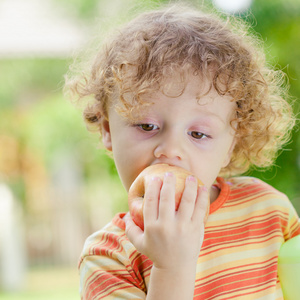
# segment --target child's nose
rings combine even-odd
[[[183,144],[178,135],[170,135],[167,137],[162,137],[161,141],[159,142],[154,151],[154,155],[157,159],[162,157],[170,159],[177,159],[181,160],[183,158],[184,154]]]

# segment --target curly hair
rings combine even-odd
[[[78,75],[71,75],[67,80],[66,86],[81,99],[93,95],[94,103],[85,106],[84,117],[88,124],[92,124],[101,133],[100,122],[101,118],[107,118],[107,107],[117,96],[119,112],[131,116],[132,110],[147,104],[143,100],[143,95],[154,92],[163,87],[164,80],[172,74],[180,74],[183,79],[186,68],[192,68],[195,74],[211,78],[211,86],[221,95],[228,95],[237,103],[235,117],[236,143],[229,166],[221,170],[220,175],[234,175],[244,173],[251,167],[268,167],[273,163],[279,150],[290,139],[290,132],[295,122],[292,109],[287,100],[287,91],[284,72],[272,70],[265,61],[265,57],[259,38],[249,33],[249,28],[242,21],[229,17],[225,20],[215,14],[208,14],[182,6],[174,5],[169,7],[144,13],[131,21],[113,36],[96,55],[89,70]],[[213,76],[208,77],[213,69]]]

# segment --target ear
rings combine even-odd
[[[107,150],[112,151],[112,143],[110,129],[109,122],[106,118],[102,117],[101,123],[102,135],[102,140],[103,144]]]

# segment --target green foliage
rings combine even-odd
[[[273,0],[260,1],[256,0],[253,3],[250,14],[245,18],[253,25],[255,31],[260,34],[265,46],[267,59],[276,69],[281,69],[286,73],[290,88],[290,93],[294,107],[295,114],[299,114],[300,85],[298,83],[300,76],[300,53],[297,46],[300,44],[300,2],[292,0],[287,1]],[[260,178],[267,182],[288,195],[299,213],[300,210],[300,186],[298,180],[300,175],[299,156],[300,149],[299,144],[300,137],[298,127],[298,123],[293,132],[292,138],[292,142],[287,145],[277,160],[275,166],[264,172],[256,171],[249,172],[249,175],[255,176]]]
[[[11,109],[21,108],[28,105],[32,106],[35,102],[39,102],[41,98],[48,94],[49,95],[60,92],[64,81],[63,76],[67,69],[69,61],[62,59],[36,59],[18,59],[0,60],[0,66],[1,70],[0,75],[0,108],[1,110],[6,108]]]
[[[262,35],[267,51],[267,56],[272,63],[279,68],[284,70],[288,76],[291,87],[291,94],[298,98],[300,94],[300,86],[297,81],[300,77],[300,53],[298,50],[298,46],[300,43],[300,2],[291,0],[287,1],[254,1],[252,8],[252,13],[249,17],[250,24],[255,24],[254,29]],[[299,111],[299,106],[297,108]]]

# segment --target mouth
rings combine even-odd
[[[181,168],[187,170],[186,168],[178,164],[176,164],[165,162],[156,162],[150,165],[160,165],[164,166],[163,165],[167,167]]]
[[[150,165],[165,165],[171,167],[179,167],[183,168],[181,166],[174,164],[166,162],[162,162],[164,161],[160,162],[156,162]]]

